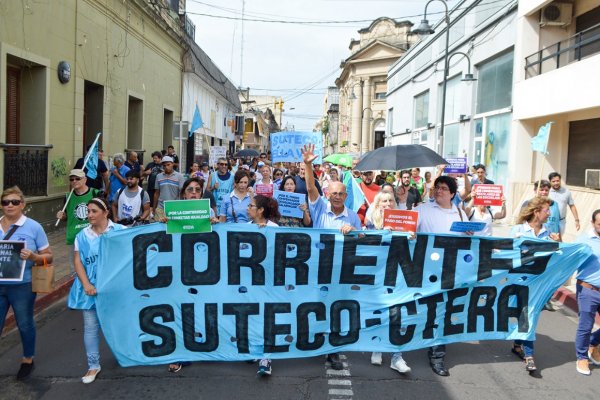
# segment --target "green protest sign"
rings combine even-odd
[[[212,227],[210,221],[210,201],[207,199],[196,199],[194,200],[187,200],[165,201],[164,204],[165,213],[167,218],[167,234],[180,233],[197,233],[212,232]]]

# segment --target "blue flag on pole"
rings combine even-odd
[[[354,211],[357,212],[360,208],[365,202],[366,198],[360,187],[354,178],[351,176],[346,186],[347,196],[345,203],[345,206]]]
[[[98,141],[97,139],[89,150],[87,156],[86,154],[87,162],[85,166],[87,169],[86,176],[92,179],[96,179],[97,175],[98,161]]]
[[[548,122],[540,128],[537,135],[531,139],[532,150],[535,151],[540,152],[543,154],[547,154],[547,148],[549,137],[552,122]]]
[[[192,122],[189,133],[189,137],[191,137],[196,130],[202,127],[203,123],[198,106],[196,105]]]

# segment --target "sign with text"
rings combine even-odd
[[[322,163],[322,132],[306,132],[284,131],[270,134],[271,146],[271,155],[273,163],[282,162],[303,162],[301,151],[304,145],[311,144],[315,145],[314,153],[318,156],[313,163],[318,164]]]
[[[483,340],[534,340],[537,321],[547,299],[592,254],[588,246],[525,238],[517,239],[419,234],[411,241],[407,233],[387,231],[365,231],[358,235],[342,235],[338,230],[262,227],[252,224],[216,224],[212,233],[167,235],[162,224],[152,224],[130,229],[110,232],[100,237],[96,308],[105,338],[120,365],[162,365],[178,361],[274,359],[308,357],[344,351],[383,352],[408,351],[447,343]]]
[[[211,146],[209,150],[209,164],[211,167],[215,167],[219,158],[226,158],[227,147],[223,146]]]
[[[444,173],[449,174],[463,174],[467,172],[468,167],[467,162],[467,158],[445,158],[449,163],[444,169]]]
[[[503,185],[487,184],[475,184],[473,187],[473,194],[474,192],[473,201],[473,205],[494,206],[502,206],[503,190]]]
[[[275,200],[277,200],[279,207],[279,211],[282,216],[290,217],[303,218],[303,211],[298,208],[300,204],[304,204],[306,201],[306,195],[301,193],[287,192],[283,191],[275,190],[273,196]]]
[[[20,253],[22,249],[26,248],[26,243],[23,241],[4,241],[0,240],[0,282],[18,282],[23,280],[26,261],[20,258]]]
[[[274,187],[273,189],[273,184],[256,184],[254,187],[254,191],[256,195],[262,195],[268,197],[273,197],[273,193]]]
[[[455,232],[477,232],[485,229],[486,223],[484,222],[457,221],[456,221],[451,224],[450,231]]]
[[[210,220],[210,199],[195,199],[193,200],[183,200],[165,201],[164,206],[165,214],[167,218],[167,233],[197,233],[212,232],[212,226]]]
[[[407,232],[417,232],[418,215],[420,214],[416,211],[408,210],[390,209],[386,209],[383,214],[384,220],[384,227],[390,227],[395,230]]]

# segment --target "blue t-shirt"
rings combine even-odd
[[[110,178],[109,176],[110,187],[109,202],[112,202],[118,190],[127,186],[121,182],[113,173],[116,168],[115,166],[111,169]],[[119,172],[122,177],[125,178],[125,174],[131,169],[124,164],[119,168]]]
[[[3,239],[6,234],[11,230],[14,225],[19,226],[8,240],[13,241],[24,241],[26,248],[36,252],[42,251],[49,247],[49,243],[46,235],[41,225],[37,222],[23,215],[16,223],[11,225],[5,233],[0,226],[0,239]],[[22,281],[5,281],[0,283],[1,284],[10,285],[27,283],[31,282],[31,267],[33,266],[34,262],[30,260],[26,260],[24,275]],[[3,216],[0,220],[4,218]]]
[[[232,191],[231,194],[224,198],[222,202],[219,215],[226,217],[226,222],[231,223],[244,223],[249,221],[247,212],[248,206],[251,201],[251,197],[247,192],[244,198],[240,200]],[[235,213],[235,218],[232,210],[232,206]]]
[[[220,175],[217,173],[211,174],[211,183],[209,188],[212,188],[215,183],[218,183],[218,188],[212,190],[213,195],[215,198],[217,210],[221,210],[223,199],[226,199],[233,190],[234,180],[234,176],[228,172],[224,175]]]
[[[584,243],[591,247],[593,253],[579,268],[577,272],[577,279],[590,284],[596,287],[600,287],[600,237],[591,229],[587,232],[583,233],[576,238],[575,243]]]

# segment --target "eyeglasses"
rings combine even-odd
[[[275,173],[274,176],[281,176],[284,174],[280,173]]]
[[[253,204],[248,204],[248,208],[258,208],[258,206]]]
[[[17,206],[21,204],[22,202],[22,200],[18,199],[9,199],[7,200],[1,200],[2,207],[3,206],[7,206],[10,204],[14,205],[12,206]]]
[[[84,178],[78,177],[71,177],[70,176],[69,181],[73,182],[74,181],[79,181]]]
[[[200,193],[202,190],[202,188],[198,187],[188,187],[187,189],[186,187],[186,192],[192,193],[195,192]]]
[[[219,163],[216,165],[223,166],[227,166],[227,163]]]
[[[435,186],[434,189],[439,191],[448,192],[451,190],[448,187],[444,186]]]
[[[551,210],[549,209],[537,209],[539,210],[535,210],[549,215],[551,214]]]

